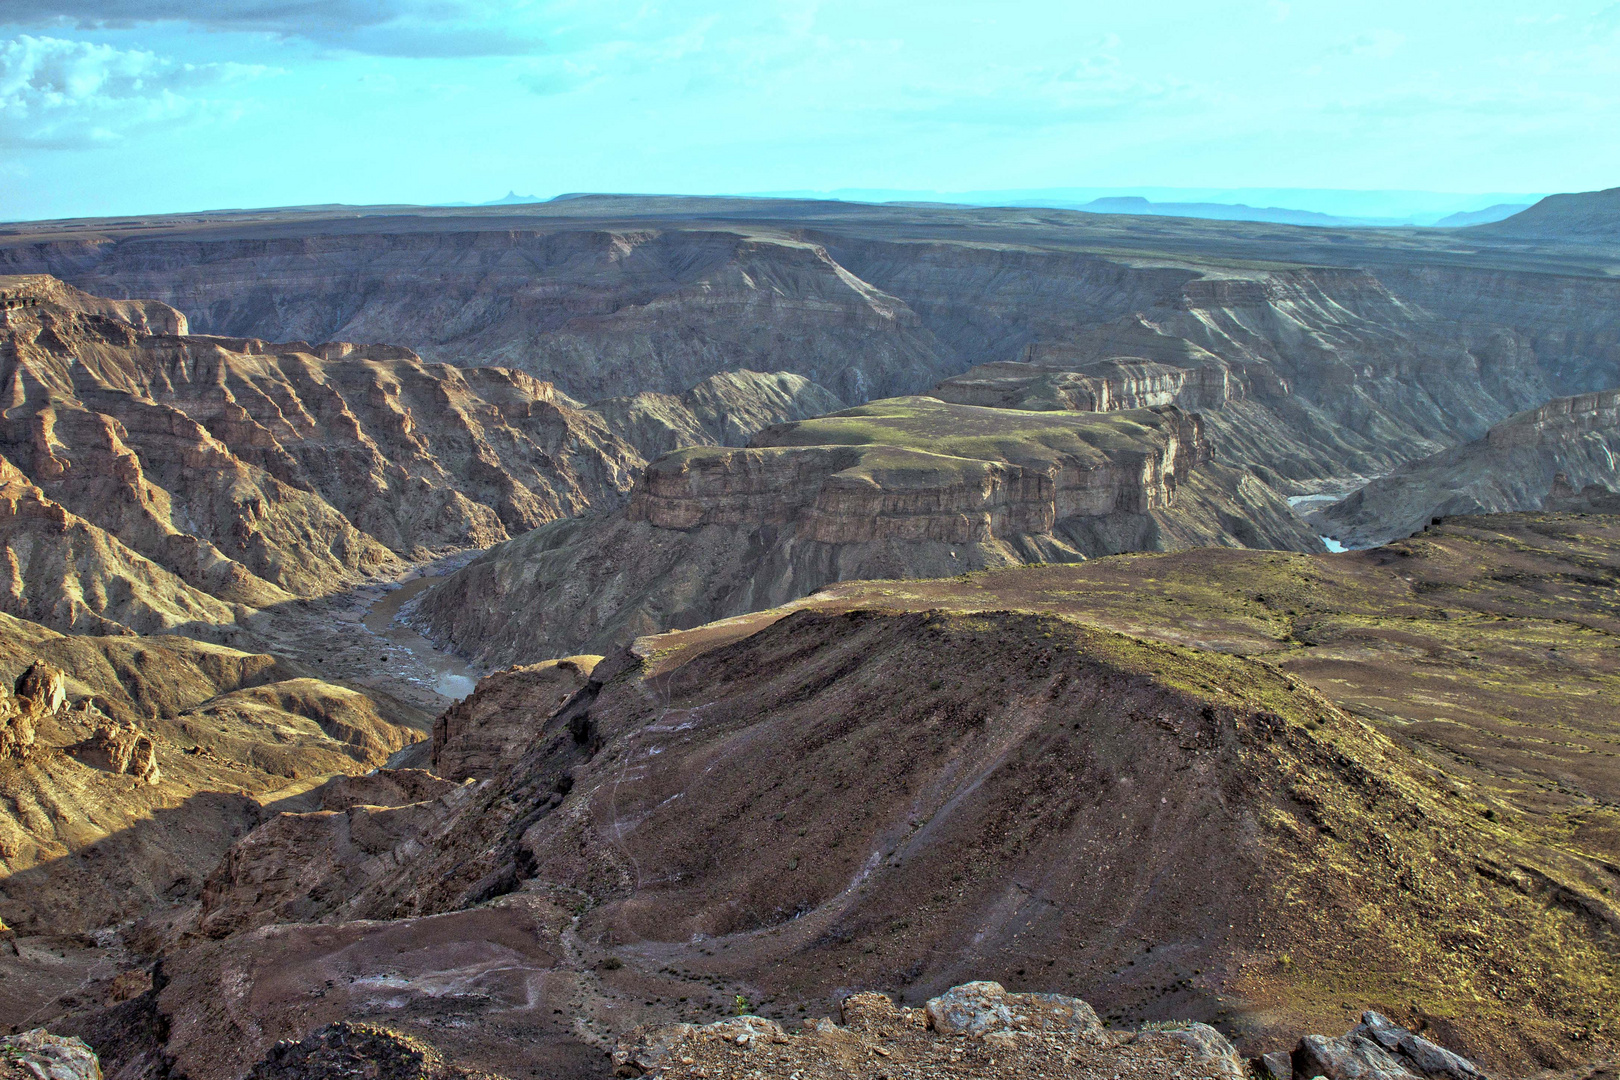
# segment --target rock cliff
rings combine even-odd
[[[1408,464],[1311,515],[1323,532],[1349,546],[1366,547],[1415,533],[1436,518],[1454,515],[1541,509],[1563,497],[1563,508],[1576,508],[1566,501],[1579,489],[1595,485],[1594,501],[1602,502],[1601,493],[1620,491],[1620,389],[1559,399],[1517,415],[1491,428],[1483,438]]]
[[[584,401],[684,390],[710,375],[741,369],[792,371],[852,402],[921,391],[976,365],[1034,359],[1063,366],[1121,357],[1198,368],[1107,339],[1135,319],[1287,392],[1266,417],[1288,437],[1251,447],[1282,459],[1270,463],[1229,439],[1229,461],[1262,464],[1303,485],[1377,474],[1410,457],[1479,436],[1488,426],[1552,396],[1619,385],[1613,326],[1581,327],[1613,301],[1614,285],[1586,252],[1536,248],[1471,231],[1465,252],[1457,235],[1325,230],[1007,210],[771,202],[594,198],[492,213],[434,211],[336,217],[316,212],[139,229],[107,225],[22,227],[0,241],[0,266],[55,273],[113,295],[158,297],[182,309],[201,332],[272,339],[396,341],[433,360],[518,367]],[[1130,403],[1153,404],[1179,376],[1151,370],[1097,379],[1158,385]],[[1556,292],[1587,303],[1551,305],[1522,299]]]
[[[763,429],[745,449],[692,448],[652,463],[625,510],[613,514],[556,523],[495,549],[426,592],[417,603],[413,621],[484,664],[496,666],[584,650],[602,652],[642,634],[709,621],[783,603],[840,580],[929,576],[1038,561],[1073,561],[1101,554],[1213,544],[1316,549],[1318,542],[1264,483],[1213,462],[1199,419],[1172,406],[1116,413],[1026,412],[947,404],[932,397],[884,400],[819,419]]]
[[[915,312],[838,264],[821,245],[783,234],[637,226],[484,230],[476,226],[459,230],[346,236],[155,238],[90,246],[50,244],[4,248],[0,268],[48,269],[92,290],[165,299],[188,313],[195,332],[283,340],[361,340],[400,342],[433,361],[519,368],[585,401],[650,390],[677,394],[714,373],[744,368],[795,371],[849,400],[917,390],[949,374]]]

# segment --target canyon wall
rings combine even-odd
[[[184,329],[178,315],[149,304],[132,323],[102,312],[110,306],[46,279],[0,279],[6,290],[36,301],[0,312],[0,456],[8,578],[0,587],[8,611],[67,631],[154,630],[233,623],[242,610],[325,594],[401,561],[471,546],[487,546],[545,522],[622,502],[645,459],[608,431],[603,421],[545,384],[516,371],[431,365],[398,347],[289,344],[150,331],[150,326]]]
[[[1214,463],[1199,417],[1172,407],[1114,413],[1020,413],[916,398],[887,399],[819,419],[764,428],[746,448],[693,448],[665,456],[650,466],[624,511],[555,523],[499,546],[423,594],[412,617],[416,625],[484,665],[497,666],[578,652],[602,653],[639,635],[758,610],[845,580],[942,576],[991,567],[1078,560],[1101,554],[1215,544],[1317,550],[1318,542],[1273,490],[1246,473]]]
[[[1551,496],[1566,497],[1588,486],[1595,488],[1594,499],[1620,490],[1620,389],[1557,399],[1519,414],[1491,428],[1483,438],[1410,463],[1310,516],[1325,533],[1350,546],[1367,547],[1413,534],[1437,518],[1455,515],[1543,509]]]
[[[1139,250],[1110,249],[1101,241],[1113,218],[986,211],[965,214],[803,204],[807,217],[792,221],[777,204],[703,203],[660,217],[656,200],[590,200],[491,223],[450,215],[270,222],[249,226],[36,236],[24,229],[0,243],[0,266],[53,271],[107,295],[157,297],[184,311],[197,331],[269,339],[392,341],[435,361],[521,369],[584,401],[679,393],[714,374],[742,369],[794,372],[850,402],[922,391],[980,365],[1025,360],[1086,375],[1077,385],[1045,396],[1075,406],[1140,407],[1169,401],[1207,411],[1239,380],[1287,402],[1270,413],[1296,437],[1277,460],[1242,457],[1302,486],[1377,472],[1479,435],[1490,425],[1552,396],[1620,386],[1620,349],[1612,322],[1616,285],[1570,262],[1566,272],[1524,271],[1508,253],[1484,250],[1465,266],[1449,251],[1402,235],[1200,224],[1160,228]],[[1226,373],[1193,377],[1196,390],[1143,363],[1195,369],[1190,350],[1216,358]],[[1337,264],[1301,264],[1327,236],[1337,242]],[[1325,456],[1320,431],[1294,432],[1302,413],[1308,426],[1332,428]],[[1203,251],[1219,241],[1232,255]]]

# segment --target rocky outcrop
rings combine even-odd
[[[425,770],[382,768],[360,775],[343,775],[332,778],[315,791],[321,811],[343,811],[355,806],[397,807],[436,799],[456,789],[458,784]]]
[[[1234,394],[1233,375],[1223,364],[1185,368],[1123,358],[1096,360],[1078,358],[1066,366],[1055,353],[1066,351],[1048,347],[1035,352],[1034,346],[1026,362],[1000,362],[978,366],[931,389],[929,395],[954,403],[1023,410],[1115,411],[1173,405],[1189,410],[1212,409],[1225,405]]]
[[[0,760],[27,760],[36,748],[40,725],[63,709],[65,702],[64,673],[46,662],[35,660],[15,681],[13,694],[0,697]]]
[[[735,615],[796,599],[840,580],[937,576],[1021,563],[1074,561],[1098,555],[1209,544],[1315,549],[1319,543],[1263,482],[1214,463],[1198,417],[1169,406],[1123,413],[1023,412],[942,403],[931,397],[880,401],[820,419],[763,429],[746,449],[693,448],[654,461],[624,512],[552,525],[495,549],[422,594],[414,623],[491,667],[586,650],[603,653],[640,635]]]
[[[66,703],[66,676],[62,670],[44,661],[36,660],[19,675],[14,683],[13,694],[17,699],[29,701],[36,710],[52,714],[61,710]]]
[[[19,1034],[0,1038],[0,1080],[102,1080],[103,1074],[97,1055],[81,1038],[56,1036],[40,1027]]]
[[[1131,1032],[1107,1033],[1084,1000],[1052,994],[1008,994],[995,982],[977,982],[953,989],[920,1009],[898,1006],[884,993],[854,993],[841,1006],[842,1027],[828,1019],[808,1021],[797,1034],[771,1019],[746,1015],[701,1026],[692,1024],[635,1033],[618,1044],[612,1056],[617,1077],[735,1080],[750,1076],[831,1080],[855,1076],[868,1064],[956,1080],[971,1077],[1116,1077],[1137,1080],[1173,1075],[1204,1080],[1244,1080],[1246,1074],[1229,1041],[1204,1024],[1170,1025]]]
[[[113,773],[132,775],[145,784],[157,784],[161,777],[154,740],[130,721],[121,725],[114,722],[106,722],[99,725],[90,738],[70,748],[69,752],[80,761],[94,768]]]
[[[757,431],[774,424],[811,418],[846,408],[843,402],[820,386],[792,372],[758,373],[747,369],[710,376],[680,396],[650,392],[593,403],[589,410],[602,417],[609,430],[649,460],[680,448],[703,445],[744,446]]]
[[[1470,1061],[1398,1025],[1375,1011],[1366,1011],[1361,1022],[1340,1038],[1306,1034],[1290,1055],[1291,1077],[1300,1080],[1323,1076],[1327,1080],[1410,1080],[1419,1076],[1428,1080],[1485,1080],[1485,1074]]]
[[[83,314],[103,316],[151,334],[182,335],[189,333],[189,325],[185,315],[169,305],[150,299],[114,299],[93,295],[71,286],[47,274],[0,275],[0,309],[26,309],[46,305]]]
[[[1483,438],[1405,465],[1310,516],[1322,531],[1348,546],[1366,547],[1415,533],[1436,518],[1457,515],[1544,509],[1577,509],[1576,494],[1582,489],[1594,489],[1580,503],[1594,511],[1606,504],[1606,493],[1620,492],[1620,390],[1558,399],[1493,426]]]
[[[301,1040],[289,1040],[279,1043],[246,1074],[246,1080],[326,1080],[333,1077],[363,1076],[369,1080],[502,1080],[493,1073],[470,1071],[446,1062],[437,1049],[423,1040],[376,1025],[340,1021],[320,1028]]]
[[[1090,1005],[1077,999],[1047,994],[1008,994],[998,982],[982,981],[956,987],[928,1001],[923,1011],[929,1028],[942,1035],[966,1035],[983,1037],[993,1032],[1020,1031],[1034,1032],[1053,1031],[1102,1039],[1106,1030]],[[860,1002],[852,1010],[846,1003],[846,1019],[853,1013],[863,1013]]]
[[[499,671],[480,681],[474,693],[441,714],[433,725],[430,761],[435,774],[455,780],[492,777],[528,750],[539,734],[539,726],[549,713],[534,710],[548,702],[553,711],[583,689],[601,657],[587,654]]]

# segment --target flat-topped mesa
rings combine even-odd
[[[803,425],[785,425],[759,432],[750,448],[698,447],[671,454],[650,465],[627,510],[629,520],[683,531],[709,525],[797,525],[800,538],[834,544],[889,540],[977,543],[1023,534],[1048,532],[1062,519],[1122,513],[1141,514],[1170,506],[1192,469],[1213,458],[1200,418],[1169,405],[1099,420],[1095,415],[1031,418],[1037,434],[1006,458],[965,456],[970,448],[941,445],[939,452],[895,444],[840,445],[839,419],[868,412],[863,409]],[[939,422],[970,438],[976,422],[1007,423],[1005,411],[990,419],[979,415],[997,410],[937,404],[919,397],[881,404],[915,409],[924,426]]]

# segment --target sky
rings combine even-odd
[[[1497,194],[1600,189],[1620,184],[1620,2],[1454,0],[977,0],[748,0],[708,3],[589,0],[0,0],[0,221],[284,205],[479,202],[505,195],[595,191],[705,194],[864,189],[940,192],[1049,189],[1329,189]]]

